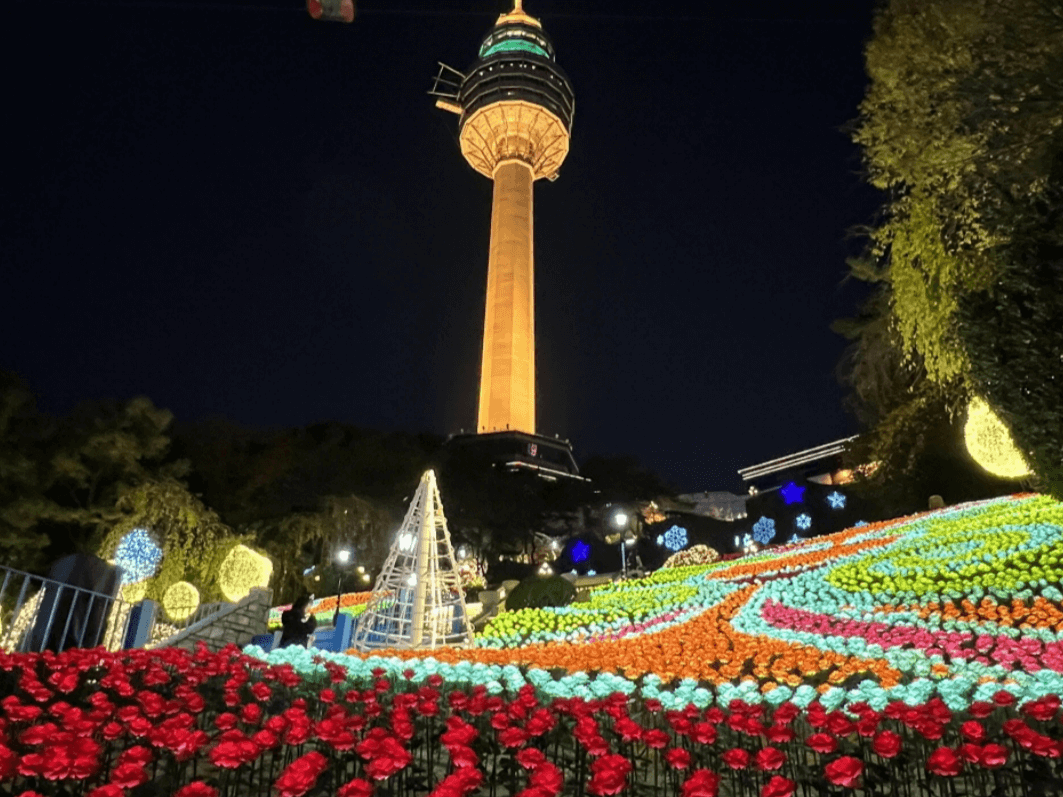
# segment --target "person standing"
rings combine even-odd
[[[279,648],[295,645],[307,647],[310,635],[315,631],[317,623],[314,617],[307,617],[307,608],[311,597],[302,594],[292,605],[289,609],[282,613],[281,619],[282,625],[282,633]]]

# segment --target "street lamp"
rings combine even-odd
[[[621,530],[620,548],[622,561],[622,578],[626,579],[627,575],[626,555],[627,537],[626,530],[629,520],[627,513],[620,509],[613,516],[613,522],[616,527]]]
[[[337,603],[333,620],[333,626],[335,627],[338,621],[342,594],[342,578],[345,571],[338,569],[337,596]],[[346,566],[351,561],[351,551],[346,548],[340,548],[336,554],[336,561],[342,566]]]

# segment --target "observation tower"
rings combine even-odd
[[[574,112],[574,94],[568,78],[556,63],[554,49],[540,22],[525,12],[522,0],[514,0],[514,9],[501,15],[483,40],[477,61],[464,73],[441,63],[431,92],[438,107],[459,115],[460,148],[469,165],[494,182],[483,345],[476,434],[509,438],[510,444],[496,439],[495,450],[518,450],[536,460],[540,451],[569,474],[578,473],[567,442],[536,435],[533,202],[535,181],[545,178],[555,180],[568,151]]]
[[[472,167],[494,182],[494,188],[477,434],[514,431],[536,434],[534,298],[533,183],[540,178],[555,179],[567,154],[574,111],[574,95],[567,77],[556,64],[554,50],[539,21],[525,13],[522,0],[516,0],[513,10],[500,16],[480,47],[479,57],[466,74],[441,64],[432,92],[438,107],[459,114],[461,152]]]

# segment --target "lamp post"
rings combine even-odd
[[[340,612],[340,606],[342,594],[342,578],[345,571],[338,569],[337,596],[337,603],[333,620],[333,626],[335,627],[338,621],[338,616]],[[346,566],[351,561],[351,551],[346,548],[340,548],[336,554],[336,561],[342,566]]]
[[[626,578],[627,574],[626,555],[626,534],[624,533],[629,520],[627,513],[621,510],[613,514],[613,523],[621,531],[620,546],[622,562],[622,578]]]

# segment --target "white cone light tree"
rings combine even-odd
[[[468,616],[455,557],[434,473],[430,469],[423,476],[365,610],[357,619],[351,643],[359,651],[390,648],[407,649],[433,649],[444,645],[467,646],[473,644],[473,631]]]

